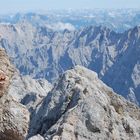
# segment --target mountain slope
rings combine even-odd
[[[43,99],[48,93],[51,90],[52,86],[47,80],[43,79],[33,79],[29,76],[22,76],[18,73],[15,73],[15,74],[11,80],[11,83],[9,87],[8,94],[13,97],[16,101],[21,103],[21,104],[25,105],[30,112],[31,114],[35,109],[36,107]]]
[[[134,29],[127,31],[124,37],[125,37],[128,39],[124,39],[124,43],[122,43],[126,45],[122,46],[119,47],[121,47],[120,52],[117,57],[115,62],[102,79],[111,87],[117,92],[120,92],[123,96],[127,97],[131,100],[135,102],[137,98],[138,103],[139,101],[140,103],[140,98],[139,94],[140,90],[140,52],[140,27],[135,27]],[[127,93],[131,93],[129,95],[125,94]],[[136,96],[136,98],[134,97]]]
[[[71,140],[69,139],[78,140],[76,139],[85,140],[112,139],[134,139],[138,140],[140,136],[139,129],[140,131],[140,111],[139,107],[127,101],[121,96],[117,95],[114,91],[102,82],[98,77],[96,73],[84,67],[80,66],[75,66],[74,68],[67,71],[63,74],[59,76],[59,78],[56,82],[52,90],[51,91],[51,86],[47,81],[42,79],[38,80],[33,79],[29,76],[22,77],[11,64],[8,57],[2,48],[0,51],[0,71],[1,69],[0,78],[0,86],[1,90],[0,105],[0,139],[5,140],[11,140],[15,139],[20,140],[26,139],[33,140],[45,140],[43,139],[49,140],[53,139],[54,140],[64,139]],[[29,119],[29,113],[27,109],[28,108],[30,112],[30,122]],[[20,104],[19,102],[23,103],[26,107]]]
[[[1,46],[6,49],[8,54],[11,56],[14,63],[22,74],[28,74],[35,78],[45,78],[52,82],[57,78],[59,74],[72,67],[78,64],[86,67],[97,72],[99,76],[104,82],[110,86],[118,93],[122,95],[135,103],[139,104],[140,100],[139,93],[140,89],[139,60],[139,48],[140,44],[139,37],[140,31],[138,26],[123,33],[117,33],[105,27],[100,26],[96,27],[90,26],[77,31],[70,31],[66,30],[63,32],[55,32],[45,27],[40,26],[36,28],[26,21],[25,22],[12,25],[1,25],[0,29],[1,39]]]
[[[48,92],[51,90],[52,86],[47,80],[43,79],[33,79],[29,76],[21,76],[11,63],[7,54],[6,54],[4,49],[0,48],[0,140],[23,140],[26,138],[28,131],[30,122],[35,116],[32,115],[36,109],[37,106],[42,102],[43,98],[47,96]]]
[[[76,66],[75,68],[67,71],[59,77],[58,81],[52,90],[40,105],[36,108],[36,118],[32,122],[31,132],[30,130],[31,135],[41,134],[45,139],[50,140],[50,139],[57,140],[61,139],[63,140],[67,139],[77,140],[77,139],[84,140],[111,139],[126,139],[124,140],[133,139],[138,140],[140,136],[139,132],[140,124],[140,109],[133,104],[127,101],[122,97],[114,93],[112,89],[106,86],[103,82],[99,80],[96,73],[85,68],[80,66]]]

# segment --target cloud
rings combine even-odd
[[[67,23],[58,22],[53,24],[48,24],[47,27],[54,30],[61,31],[65,30],[66,29],[70,31],[76,30],[74,29],[76,28],[72,25],[73,24]]]

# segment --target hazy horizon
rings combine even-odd
[[[4,14],[21,12],[25,12],[34,11],[32,12],[41,11],[45,11],[53,9],[61,10],[74,9],[72,10],[81,9],[126,9],[130,8],[135,9],[140,9],[140,0],[100,0],[96,1],[90,0],[72,0],[68,1],[64,0],[44,0],[38,1],[40,0],[29,0],[28,2],[25,0],[5,0],[3,1],[1,0],[0,9],[0,14]]]

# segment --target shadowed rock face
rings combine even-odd
[[[10,61],[7,55],[4,50],[5,49],[0,48],[0,97],[2,97],[5,93],[6,95],[6,90],[7,90],[10,83],[10,79],[11,79],[14,73],[14,68],[10,63]]]
[[[13,66],[11,64],[8,57],[3,49],[0,49],[0,140],[24,140],[26,136],[28,129],[29,117],[29,113],[27,109],[22,105],[14,100],[13,99],[9,94],[8,96],[8,90],[12,76],[14,75],[15,70]]]

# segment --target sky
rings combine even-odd
[[[140,8],[140,0],[0,0],[0,14],[7,13],[12,12],[10,13],[29,11],[35,11],[39,10],[46,11],[49,9],[83,9],[87,8],[91,9],[98,8],[102,9],[102,8],[106,9],[110,8],[108,9],[114,8],[112,9],[121,8]]]

